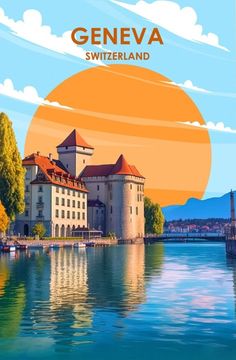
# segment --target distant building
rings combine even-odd
[[[53,159],[51,154],[47,157],[38,153],[27,156],[22,162],[26,170],[25,183],[25,213],[18,216],[15,223],[15,232],[26,236],[30,235],[35,224],[42,221],[47,231],[45,235],[55,237],[67,237],[72,235],[76,229],[88,228],[99,230],[104,234],[114,233],[118,238],[129,239],[144,236],[144,178],[134,166],[128,164],[123,155],[120,156],[115,164],[89,165],[94,149],[74,130],[57,148],[59,160]]]

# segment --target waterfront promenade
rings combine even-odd
[[[92,238],[88,240],[79,239],[75,238],[76,239],[70,239],[66,240],[54,239],[55,240],[49,239],[36,240],[32,239],[17,239],[17,243],[21,245],[27,245],[28,248],[42,247],[46,248],[51,246],[66,247],[73,247],[80,242],[83,243],[87,243],[89,242],[94,243],[95,246],[104,246],[117,245],[118,241],[117,239],[103,238],[96,239],[92,239]],[[14,242],[10,240],[11,241],[7,241],[8,245]]]

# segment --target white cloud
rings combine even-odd
[[[197,23],[198,17],[196,11],[191,7],[185,7],[181,8],[176,2],[172,1],[166,1],[158,0],[151,3],[141,0],[134,4],[129,4],[115,0],[110,0],[114,3],[141,16],[147,20],[165,29],[174,34],[187,40],[206,44],[215,47],[219,48],[226,51],[230,51],[225,47],[220,45],[219,38],[216,34],[212,33],[204,34],[203,31],[203,26]]]
[[[164,81],[162,82],[164,83],[175,86],[179,86],[186,89],[195,91],[200,92],[209,93],[209,94],[212,92],[203,88],[201,88],[197,86],[195,86],[191,80],[187,80],[183,83],[168,82]]]
[[[42,47],[60,54],[68,55],[79,58],[85,60],[86,52],[83,48],[74,44],[71,38],[71,31],[67,31],[62,34],[62,36],[58,36],[52,33],[51,27],[46,25],[42,25],[42,17],[41,13],[37,10],[32,9],[26,10],[23,14],[23,20],[16,21],[6,16],[3,9],[0,7],[0,23],[4,25],[11,30],[13,34],[25,40]],[[98,65],[103,65],[102,61],[94,60],[90,61]]]
[[[222,122],[219,122],[215,123],[210,121],[205,124],[201,124],[197,121],[192,122],[189,121],[185,122],[179,122],[177,123],[187,125],[199,128],[203,128],[216,131],[231,133],[236,133],[236,130],[233,129],[227,126]]]
[[[23,101],[34,104],[51,106],[66,109],[68,110],[73,109],[67,106],[62,105],[59,103],[55,101],[50,101],[43,98],[39,96],[37,91],[35,87],[31,86],[27,86],[22,90],[16,90],[14,86],[13,81],[10,79],[5,79],[2,84],[1,82],[0,85],[0,94],[3,95],[22,101]]]

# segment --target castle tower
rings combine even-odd
[[[91,157],[93,154],[94,148],[87,143],[79,134],[75,128],[61,144],[57,146],[57,150],[59,159],[65,168],[69,171],[71,175],[78,177],[85,166],[89,165]]]
[[[112,191],[113,195],[111,201],[109,197],[108,200],[113,208],[113,216],[107,216],[107,228],[116,233],[117,236],[125,239],[129,239],[137,237],[144,237],[144,213],[143,192],[144,178],[138,173],[136,168],[128,163],[123,155],[120,155],[110,174],[110,178],[112,186]]]
[[[127,239],[142,238],[144,235],[144,188],[145,178],[139,172],[135,166],[128,163],[122,154],[114,164],[107,164],[86,166],[81,175],[82,180],[85,182],[86,186],[89,191],[88,196],[91,206],[98,201],[105,206],[100,210],[105,212],[105,234],[114,233],[119,239]],[[88,222],[92,227],[98,225],[94,218],[99,217],[99,209],[95,207],[95,211],[88,213]]]

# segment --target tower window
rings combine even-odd
[[[27,210],[25,210],[25,216],[28,217],[29,215],[29,211]]]
[[[110,208],[110,212],[112,215],[113,210],[112,205]]]
[[[130,190],[132,190],[132,184],[130,184]]]
[[[85,159],[83,159],[83,163],[85,164]]]
[[[130,206],[130,214],[132,214],[132,206]]]
[[[65,148],[67,151],[68,147],[68,146],[66,146]]]
[[[136,215],[138,215],[138,207],[136,207]]]
[[[97,185],[97,191],[101,190],[100,189],[99,185]]]

